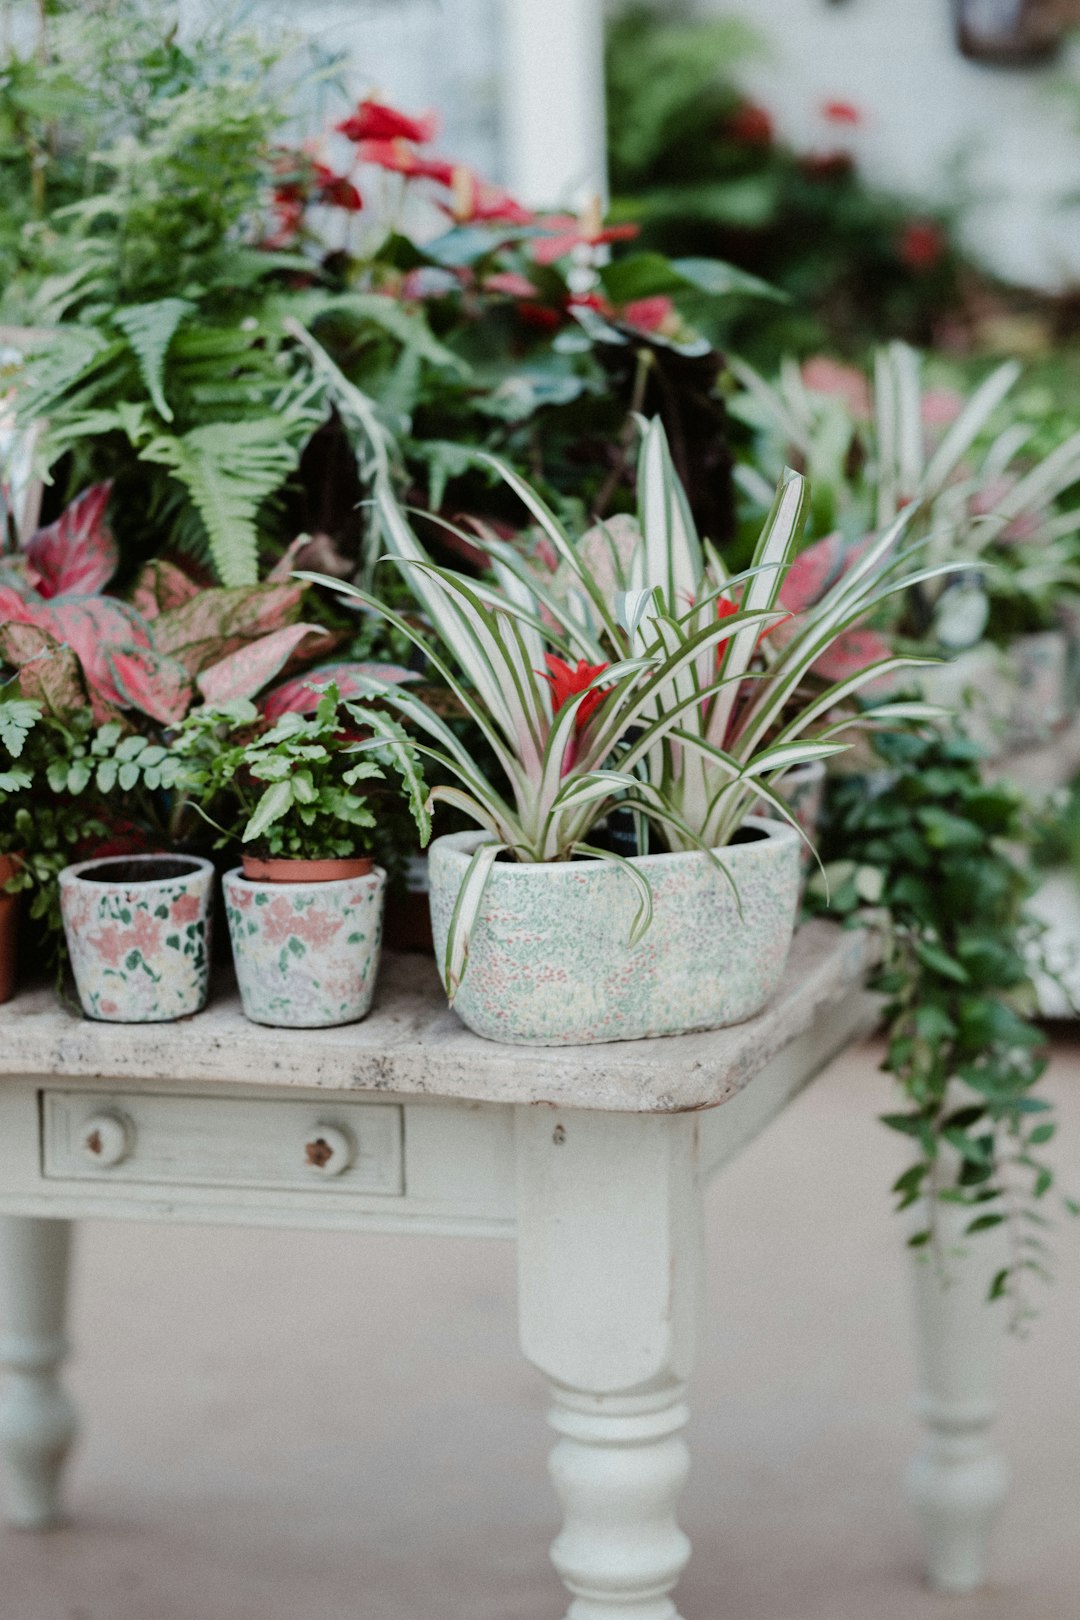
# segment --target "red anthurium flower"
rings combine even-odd
[[[541,265],[551,265],[580,246],[595,246],[633,238],[639,234],[639,227],[634,224],[603,226],[598,207],[585,211],[581,217],[569,215],[556,215],[540,217],[534,223],[553,234],[536,239],[530,247],[534,260]]]
[[[354,184],[346,177],[334,173],[328,166],[316,162],[313,166],[313,181],[319,201],[327,205],[340,207],[351,212],[361,211],[363,205],[361,195]]]
[[[853,104],[843,100],[829,100],[822,105],[821,112],[824,119],[830,123],[852,127],[857,126],[863,121],[861,111]]]
[[[664,295],[654,295],[629,302],[621,309],[620,318],[623,323],[643,333],[660,333],[671,323],[676,316],[675,306],[671,299]]]
[[[542,331],[554,331],[563,324],[564,315],[561,309],[533,301],[522,301],[517,306],[517,313],[523,322]]]
[[[334,127],[353,142],[373,140],[380,141],[401,138],[423,144],[433,139],[438,129],[438,121],[434,112],[413,118],[371,97],[363,98],[349,117]]]
[[[772,144],[774,130],[772,118],[766,109],[752,102],[744,102],[727,119],[724,127],[727,134],[736,141],[746,145],[767,147]]]
[[[478,177],[474,171],[465,165],[457,165],[453,171],[452,186],[452,199],[449,210],[457,223],[500,222],[516,225],[530,225],[534,216],[506,191]]]
[[[903,227],[899,243],[899,257],[911,270],[922,271],[933,269],[939,262],[945,250],[946,242],[944,234],[935,222],[923,220],[911,220]]]
[[[448,160],[422,157],[402,138],[386,139],[364,139],[357,143],[358,156],[361,161],[414,178],[430,178],[447,187],[452,187],[456,165]]]
[[[717,615],[718,619],[723,620],[738,613],[739,609],[738,604],[724,596],[717,597]]]
[[[589,687],[590,683],[610,666],[605,663],[591,665],[580,659],[575,668],[556,654],[545,654],[547,673],[542,676],[551,685],[554,711],[556,716],[569,700]],[[580,733],[604,700],[608,689],[597,688],[587,693],[577,710],[575,720],[575,730]]]

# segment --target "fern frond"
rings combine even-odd
[[[122,340],[112,342],[95,328],[71,326],[59,330],[28,355],[16,388],[16,405],[19,421],[28,423],[48,416],[73,387],[101,365],[114,358],[123,348]]]
[[[159,300],[120,308],[113,312],[112,321],[124,334],[136,358],[142,378],[155,409],[166,422],[171,422],[175,416],[164,395],[163,386],[164,361],[177,328],[186,315],[194,311],[195,307],[189,300],[175,297],[168,297]]]
[[[204,425],[180,437],[159,436],[143,449],[143,458],[170,468],[174,477],[186,487],[205,528],[214,565],[223,584],[234,587],[258,581],[258,535],[256,520],[260,504],[276,491],[297,466],[300,449],[285,436],[280,417]]]

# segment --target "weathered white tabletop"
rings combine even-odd
[[[58,1522],[60,1470],[74,1433],[74,1416],[60,1382],[70,1230],[80,1216],[507,1235],[518,1243],[521,1346],[552,1388],[552,1474],[566,1520],[551,1555],[572,1597],[571,1620],[678,1620],[671,1592],[690,1551],[674,1515],[687,1467],[685,1398],[701,1304],[702,1189],[709,1174],[736,1153],[843,1045],[872,1026],[876,1007],[862,986],[878,949],[873,934],[816,921],[798,931],[781,991],[760,1017],[723,1032],[583,1048],[497,1046],[469,1034],[445,1005],[432,962],[409,956],[385,960],[375,1007],[364,1023],[332,1030],[278,1031],[246,1023],[234,996],[219,996],[199,1017],[172,1025],[124,1026],[84,1021],[42,989],[0,1008],[0,1248],[4,1326],[0,1358],[9,1375],[0,1409],[0,1446],[8,1467],[11,1519],[34,1529]],[[979,1286],[943,1291],[932,1275],[917,1297],[925,1347],[922,1406],[929,1435],[912,1490],[931,1537],[931,1572],[941,1585],[970,1586],[980,1578],[990,1517],[1001,1495],[1000,1467],[986,1439],[994,1404],[956,1374],[985,1339]]]

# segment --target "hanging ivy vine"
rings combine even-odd
[[[1034,885],[1030,855],[1040,839],[1040,817],[1014,784],[984,780],[981,749],[964,736],[929,730],[918,734],[879,734],[873,742],[878,768],[873,774],[838,778],[832,786],[821,847],[831,890],[830,915],[843,914],[852,925],[887,917],[885,957],[873,985],[887,997],[885,1070],[894,1076],[906,1105],[882,1120],[910,1142],[915,1157],[892,1187],[901,1210],[920,1203],[928,1220],[908,1241],[941,1255],[936,1218],[943,1200],[969,1208],[968,1235],[1006,1226],[1009,1256],[991,1283],[990,1298],[1007,1300],[1014,1326],[1031,1314],[1025,1285],[1031,1277],[1049,1279],[1047,1241],[1055,1173],[1041,1154],[1056,1133],[1051,1103],[1035,1092],[1047,1066],[1046,1038],[1038,1023],[1032,968],[1040,956],[1042,928],[1027,909]],[[811,885],[811,905],[824,907],[825,884],[820,873]],[[1080,1214],[1075,1201],[1064,1199],[1065,1209]]]

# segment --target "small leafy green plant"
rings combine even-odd
[[[344,858],[372,850],[377,818],[362,783],[383,781],[387,765],[397,770],[406,785],[422,839],[430,828],[424,804],[426,794],[414,751],[402,727],[386,715],[360,705],[340,703],[338,689],[332,682],[321,692],[313,714],[287,712],[268,730],[256,706],[244,700],[217,708],[203,707],[190,713],[170,749],[176,768],[173,783],[218,829],[221,844],[234,836],[270,857],[292,859]],[[225,827],[217,818],[228,817]]]

